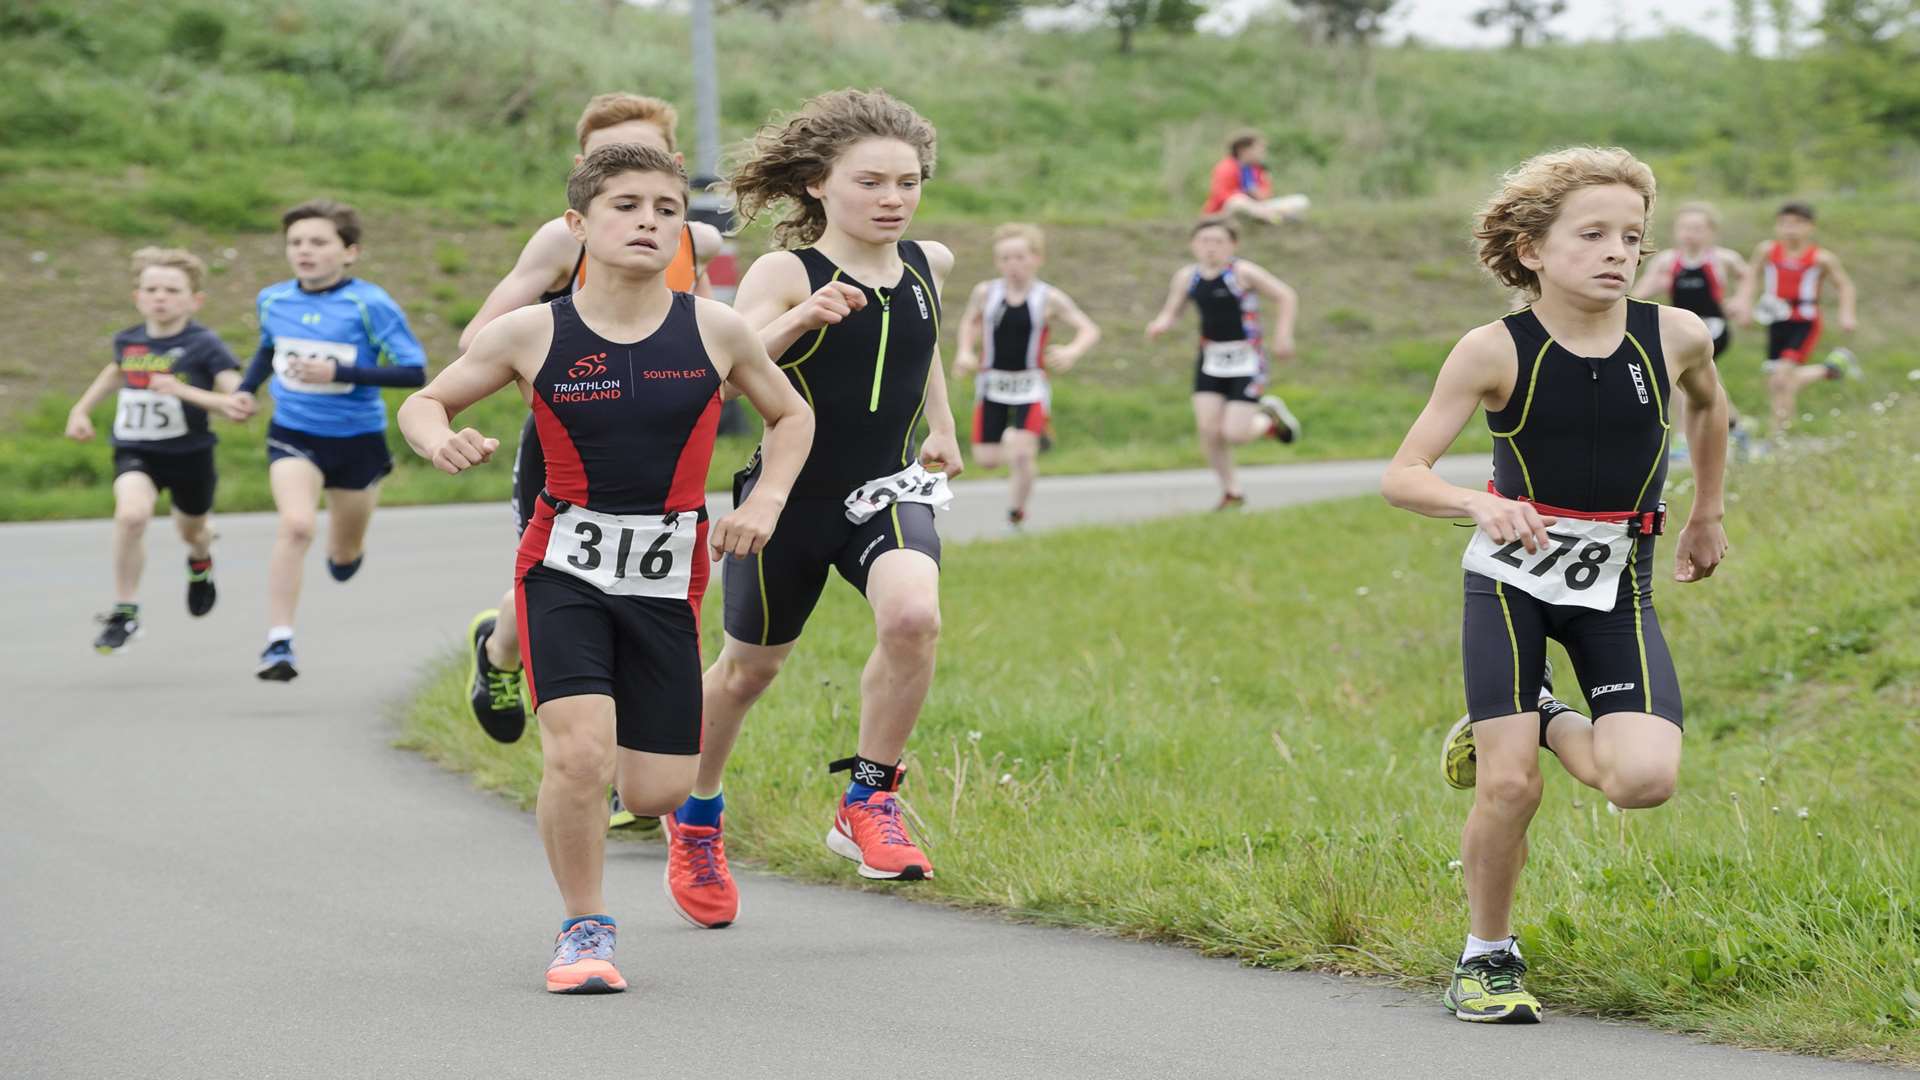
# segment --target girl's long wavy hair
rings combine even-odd
[[[747,157],[734,171],[727,185],[735,198],[742,227],[781,202],[793,204],[774,226],[774,245],[782,249],[816,242],[826,229],[824,204],[805,190],[824,181],[838,158],[852,145],[870,138],[896,139],[912,147],[918,156],[923,181],[933,176],[936,154],[936,129],[909,106],[881,90],[862,91],[848,88],[815,96],[792,115],[764,126],[756,136]]]
[[[1575,147],[1534,156],[1505,174],[1500,189],[1483,207],[1476,220],[1474,233],[1479,261],[1494,279],[1535,299],[1540,293],[1538,275],[1521,261],[1522,251],[1536,247],[1546,235],[1571,193],[1588,187],[1618,184],[1630,187],[1642,196],[1647,215],[1650,219],[1657,194],[1652,170],[1623,148]],[[1641,256],[1652,251],[1643,235]]]

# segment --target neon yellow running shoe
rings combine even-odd
[[[1443,741],[1442,766],[1447,783],[1455,789],[1471,789],[1475,787],[1477,772],[1476,753],[1470,716],[1463,715],[1448,731]]]
[[[1521,978],[1527,969],[1524,960],[1509,948],[1458,962],[1448,989],[1443,997],[1443,1005],[1462,1021],[1489,1023],[1539,1023],[1544,1011],[1537,999],[1524,989]]]

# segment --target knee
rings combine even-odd
[[[692,792],[693,782],[690,775],[686,782],[680,785],[667,785],[656,783],[630,783],[619,786],[618,791],[623,806],[638,817],[663,817],[672,813],[681,806]]]
[[[782,667],[782,660],[761,658],[745,659],[723,653],[715,666],[715,673],[722,692],[735,700],[750,702],[756,700],[771,686]]]
[[[152,511],[148,505],[116,507],[114,517],[115,527],[125,534],[135,536],[142,535],[151,519]]]
[[[1542,777],[1537,768],[1510,767],[1506,768],[1488,768],[1488,763],[1481,762],[1476,781],[1476,797],[1478,802],[1498,813],[1514,816],[1529,816],[1536,810],[1541,800],[1544,786]]]
[[[1637,767],[1617,771],[1603,783],[1603,792],[1611,803],[1622,809],[1644,809],[1662,805],[1671,798],[1676,789],[1677,777],[1673,769],[1654,767]]]
[[[931,651],[940,636],[941,618],[937,603],[921,600],[915,600],[888,607],[876,615],[876,627],[879,643],[890,650],[915,651]]]
[[[611,743],[596,739],[577,737],[554,738],[551,731],[543,731],[542,747],[544,775],[549,779],[571,788],[604,788],[613,781],[615,768],[615,750]]]
[[[316,536],[316,517],[310,513],[282,513],[279,520],[279,533],[284,540],[302,547],[310,545]]]

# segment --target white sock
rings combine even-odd
[[[1484,940],[1468,934],[1462,958],[1463,962],[1478,956],[1501,951],[1510,951],[1517,957],[1521,953],[1516,938],[1511,937],[1495,941]]]
[[[291,641],[294,636],[294,627],[282,625],[269,628],[267,637],[269,644],[281,641]]]

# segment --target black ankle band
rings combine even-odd
[[[829,763],[830,774],[849,770],[854,781],[879,790],[892,792],[898,790],[905,771],[899,764],[889,766],[857,755]]]

